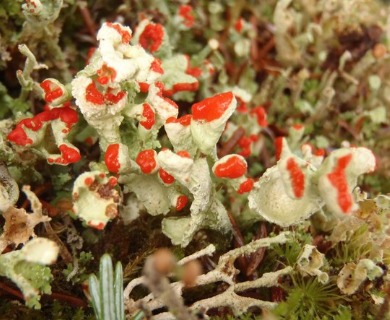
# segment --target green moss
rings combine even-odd
[[[53,276],[49,267],[44,266],[34,263],[27,262],[25,261],[21,261],[15,265],[15,273],[22,275],[38,292],[45,294],[51,294],[51,287],[50,283],[53,279]],[[33,308],[40,308],[39,296],[32,297],[27,297],[26,305]]]
[[[336,316],[338,312],[338,307],[340,303],[344,303],[345,299],[340,294],[336,284],[332,280],[327,284],[322,284],[314,277],[308,277],[304,278],[298,275],[294,275],[292,278],[292,285],[288,288],[284,287],[288,293],[286,301],[281,302],[273,312],[281,319],[291,320],[308,319],[327,319]]]
[[[368,225],[364,225],[363,225],[352,233],[346,240],[339,243],[329,252],[329,257],[332,258],[332,265],[336,267],[341,267],[346,263],[359,261],[361,259],[368,258],[370,254],[374,248],[370,233],[368,229]]]

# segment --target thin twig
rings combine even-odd
[[[7,285],[3,283],[0,283],[0,290],[20,299],[24,300],[23,294],[18,290],[10,287]]]
[[[97,28],[92,18],[89,10],[85,1],[79,1],[78,3],[78,7],[82,16],[83,20],[88,31],[88,32],[95,41],[96,43],[96,32]]]
[[[228,212],[228,216],[232,225],[232,231],[234,239],[234,245],[236,249],[245,245],[244,239],[240,230],[233,216],[230,212]],[[248,266],[248,261],[246,256],[241,256],[237,259],[240,269],[242,270],[246,270]]]
[[[263,260],[266,251],[266,247],[263,247],[258,249],[255,253],[251,254],[246,271],[246,276],[251,276],[258,267]],[[268,237],[267,236],[267,231],[265,223],[261,223],[257,233],[254,239],[255,240]]]
[[[89,304],[85,301],[79,298],[71,296],[66,294],[55,292],[50,295],[46,296],[48,298],[51,300],[58,300],[64,302],[65,302],[73,307],[86,308],[88,305]]]
[[[233,152],[232,151],[237,144],[240,139],[245,135],[245,129],[244,129],[241,127],[239,127],[226,142],[218,151],[218,157],[220,158],[229,154]]]
[[[62,302],[66,302],[67,303],[73,307],[79,307],[84,308],[88,306],[88,305],[84,300],[66,294],[55,292],[50,295],[44,295],[45,299],[54,300],[58,300]],[[22,292],[5,284],[0,282],[0,290],[13,296],[19,299],[24,300],[24,296],[23,296]]]

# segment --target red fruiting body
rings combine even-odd
[[[164,84],[160,82],[156,82],[155,85],[159,90],[157,93],[158,96],[166,102],[170,104],[173,107],[177,109],[178,109],[178,105],[172,100],[163,96],[166,92],[164,88]]]
[[[243,19],[241,18],[239,18],[234,25],[234,27],[237,32],[241,32],[243,28]]]
[[[247,165],[245,161],[240,157],[236,156],[231,156],[224,162],[217,165],[214,170],[214,173],[217,177],[222,178],[229,178],[233,179],[238,178],[242,176],[246,173],[247,169]]]
[[[55,115],[56,112],[54,111],[58,110],[59,114],[58,114],[61,121],[65,123],[70,127],[77,123],[78,121],[78,116],[77,111],[69,107],[62,107],[60,108],[55,108],[51,110]]]
[[[87,186],[93,185],[91,184],[95,181],[94,180],[92,177],[87,177],[86,179],[85,177],[84,184]]]
[[[159,81],[154,83],[155,85],[159,90],[158,95],[161,96],[162,96],[164,88],[164,84],[161,82]]]
[[[126,91],[120,91],[115,94],[112,92],[112,88],[108,88],[105,94],[101,93],[97,88],[95,83],[93,82],[87,86],[86,91],[86,97],[85,95],[86,100],[93,103],[98,105],[107,104],[116,104],[126,95]]]
[[[277,137],[274,142],[275,148],[275,158],[277,162],[280,158],[282,152],[283,144],[283,137]]]
[[[52,109],[50,105],[49,104],[45,104],[43,108],[43,111],[50,111]],[[67,102],[63,104],[63,106],[67,105],[68,106],[67,104],[71,102]]]
[[[172,123],[176,123],[180,122],[178,121],[179,119],[174,117],[171,117],[167,118],[165,123],[167,124]]]
[[[169,89],[164,89],[163,91],[163,95],[168,96],[172,96],[174,93],[173,89],[167,90]]]
[[[190,57],[187,55],[185,55],[185,56],[187,60],[187,67],[185,72],[190,75],[197,78],[201,76],[202,72],[202,70],[198,67],[191,67],[190,64]]]
[[[37,114],[35,117],[31,118],[24,119],[19,122],[20,125],[24,125],[27,128],[33,131],[38,131],[46,121],[50,121],[52,119],[48,120],[44,120],[43,118],[47,118],[45,117],[51,113],[49,111],[45,111],[39,114],[39,118]]]
[[[112,104],[117,104],[126,94],[126,92],[124,91],[120,91],[116,94],[113,94],[111,88],[109,88],[104,96],[105,100]]]
[[[314,155],[317,156],[325,156],[325,149],[320,148],[320,149],[315,150]]]
[[[118,181],[119,180],[115,177],[111,176],[108,181],[109,186],[114,187],[117,185]]]
[[[71,163],[75,163],[81,159],[81,156],[78,150],[74,148],[68,147],[67,145],[63,144],[59,146],[59,149],[61,153],[61,157],[55,158],[57,159],[49,158],[47,159],[48,163],[52,164],[67,165]]]
[[[81,158],[81,156],[78,150],[67,146],[67,145],[64,144],[59,146],[59,149],[61,152],[62,157],[64,161],[63,160],[63,164],[67,164],[76,162],[80,160]]]
[[[119,144],[110,144],[107,149],[105,155],[105,163],[109,171],[117,174],[120,168],[119,157]]]
[[[161,65],[161,60],[160,60],[156,58],[155,58],[153,62],[151,64],[150,69],[155,72],[161,74],[165,73],[164,72],[164,71]]]
[[[104,104],[104,96],[97,88],[95,84],[93,82],[89,84],[86,89],[86,94],[85,98],[86,100],[95,104],[101,105]]]
[[[266,127],[268,124],[267,120],[267,116],[266,112],[264,108],[260,106],[253,108],[250,113],[256,116],[258,125],[262,127]]]
[[[84,142],[88,145],[92,146],[94,143],[94,141],[92,137],[89,137],[85,138]]]
[[[138,82],[139,88],[140,88],[140,92],[145,93],[147,93],[149,90],[149,86],[151,86],[147,83],[143,82]]]
[[[240,98],[236,96],[237,102],[237,107],[236,109],[238,112],[245,113],[248,111],[247,104]]]
[[[106,25],[114,29],[121,35],[122,39],[122,43],[127,43],[131,40],[132,36],[131,35],[128,31],[123,29],[119,24],[115,23],[107,22]]]
[[[339,206],[344,213],[348,213],[352,209],[353,203],[352,197],[349,191],[349,189],[346,175],[345,174],[345,170],[352,159],[352,154],[349,154],[339,158],[335,167],[333,171],[327,175],[327,177],[332,185],[337,191],[337,199]]]
[[[52,80],[46,79],[48,80],[44,80],[40,85],[43,90],[44,90],[45,94],[45,100],[47,103],[51,103],[52,102],[56,99],[62,96],[64,92],[63,91],[58,85],[51,81]]]
[[[192,75],[192,76],[197,78],[201,76],[202,73],[202,69],[198,67],[187,67],[186,72],[187,74]]]
[[[190,154],[186,151],[184,150],[180,150],[182,151],[178,151],[177,154],[178,155],[185,158],[190,158]]]
[[[158,172],[159,176],[164,183],[170,185],[168,184],[172,184],[175,180],[174,177],[161,168],[160,168]]]
[[[239,146],[242,148],[249,147],[252,143],[253,142],[250,137],[244,136],[238,141]]]
[[[8,140],[18,145],[22,145],[25,146],[29,145],[33,143],[33,140],[29,138],[21,125],[21,121],[15,128],[14,130],[10,132],[7,136],[7,140]]]
[[[255,140],[259,138],[255,135],[250,135],[252,136],[244,136],[239,139],[238,144],[241,149],[242,149],[238,154],[246,158],[250,156],[252,152],[252,150],[251,146]]]
[[[187,27],[192,27],[194,23],[195,20],[193,14],[193,10],[191,6],[189,5],[180,5],[178,15],[182,17],[184,21],[184,25]]]
[[[198,80],[194,82],[188,83],[177,83],[172,86],[172,89],[168,89],[164,88],[163,91],[163,95],[167,96],[171,96],[175,93],[183,91],[194,91],[198,90],[199,86]]]
[[[149,174],[156,168],[157,164],[155,157],[155,151],[151,149],[141,151],[136,158],[136,162],[140,167],[142,172],[146,174]]]
[[[197,81],[190,83],[178,83],[174,84],[172,88],[173,92],[174,93],[184,91],[197,91],[199,87],[199,82]]]
[[[251,191],[253,188],[254,184],[254,180],[252,178],[248,178],[248,179],[244,181],[244,182],[240,184],[239,189],[236,191],[240,194],[246,193]]]
[[[143,105],[143,111],[142,116],[146,119],[140,122],[140,123],[145,129],[150,130],[153,126],[155,123],[155,114],[153,110],[149,104],[145,103]]]
[[[250,156],[252,152],[252,150],[250,146],[248,147],[246,147],[241,150],[238,154],[246,158]]]
[[[296,198],[300,198],[302,197],[304,193],[305,183],[305,178],[304,174],[301,169],[297,163],[293,158],[289,158],[287,162],[287,167],[285,168],[289,171],[291,183],[292,184],[293,192]]]
[[[7,137],[8,140],[16,144],[26,146],[35,142],[30,138],[28,136],[23,127],[25,127],[33,131],[39,131],[45,123],[58,119],[65,123],[67,127],[66,134],[70,130],[73,125],[78,122],[78,115],[76,111],[68,106],[63,106],[65,107],[60,107],[46,110],[38,114],[32,118],[23,119],[17,124],[15,128]]]
[[[301,124],[295,124],[291,127],[296,130],[300,130],[303,129],[304,126]]]
[[[188,197],[184,195],[182,195],[178,197],[176,203],[176,209],[177,211],[181,211],[186,206],[188,202]]]
[[[94,223],[90,221],[86,224],[88,224],[88,226],[92,227],[98,230],[103,230],[105,226],[106,225],[102,222],[101,222],[97,224]]]
[[[146,25],[139,38],[139,42],[142,47],[151,52],[154,52],[158,50],[163,42],[164,32],[163,25],[150,23],[150,24]]]
[[[110,67],[105,64],[102,65],[102,66],[97,72],[98,77],[97,80],[100,84],[105,85],[110,81],[114,81],[116,77],[116,70]]]
[[[189,126],[191,122],[192,116],[193,115],[185,115],[179,118],[171,117],[166,120],[166,123],[179,123],[183,126]]]
[[[234,96],[232,92],[225,92],[203,100],[197,103],[192,106],[192,113],[194,120],[204,121],[208,122],[219,119],[226,111],[230,105],[233,100]]]
[[[193,77],[197,78],[201,76],[202,72],[202,70],[198,67],[192,67],[188,66],[186,70],[186,74],[192,75]]]

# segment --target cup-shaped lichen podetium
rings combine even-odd
[[[108,221],[116,217],[118,213],[118,204],[120,201],[120,196],[118,191],[115,187],[117,184],[117,178],[113,177],[107,177],[104,172],[96,171],[82,173],[76,180],[74,184],[72,196],[73,198],[73,207],[74,213],[88,225],[97,229],[102,230]]]
[[[280,171],[276,166],[274,166],[266,171],[264,174],[255,185],[249,195],[249,207],[267,220],[283,227],[286,227],[300,222],[306,219],[321,208],[322,202],[318,196],[312,196],[308,194],[301,198],[293,198],[288,195],[284,186]]]

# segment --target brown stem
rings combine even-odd
[[[66,294],[54,292],[50,295],[44,295],[45,300],[46,299],[53,300],[58,300],[62,302],[64,302],[72,306],[73,307],[79,307],[84,308],[88,306],[88,302],[87,304],[84,300]],[[0,282],[0,291],[2,291],[19,299],[24,300],[24,297],[21,291],[11,287],[5,284]]]
[[[273,36],[272,38],[268,40],[268,41],[263,48],[259,51],[258,51],[257,55],[257,59],[264,59],[270,50],[271,51],[275,46],[275,40]]]
[[[246,271],[246,274],[248,277],[251,276],[258,267],[263,260],[266,250],[264,246],[263,248],[259,248],[255,253],[251,254]],[[265,223],[261,223],[257,233],[254,239],[255,240],[268,237],[267,236],[267,232],[266,225]]]
[[[64,302],[72,306],[72,307],[85,308],[88,306],[88,303],[85,301],[79,298],[78,298],[65,294],[55,292],[50,295],[47,296],[48,299],[53,300],[58,300],[62,302]]]
[[[96,32],[97,28],[92,18],[89,10],[85,1],[79,1],[78,3],[78,7],[79,9],[89,34],[91,35],[92,39],[94,39],[96,42]]]
[[[12,288],[7,285],[3,283],[0,283],[0,290],[15,297],[19,299],[24,299],[23,295],[19,290]]]
[[[271,156],[269,151],[268,148],[264,147],[261,151],[259,157],[260,162],[264,165],[265,168],[268,168],[272,166],[271,160]]]
[[[259,47],[257,43],[258,35],[257,29],[258,21],[257,19],[253,14],[250,19],[250,22],[252,26],[252,31],[253,29],[256,33],[256,36],[252,37],[251,39],[250,52],[250,56],[252,61],[256,61],[258,57],[259,51]]]
[[[237,69],[236,67],[236,70],[234,78],[234,82],[237,84],[239,83],[239,79],[240,81],[242,75],[245,70],[245,69],[248,65],[248,61],[245,61],[245,62],[241,64]]]
[[[220,158],[227,155],[231,153],[238,142],[245,134],[245,129],[244,129],[241,127],[240,126],[226,142],[218,151],[218,157]]]
[[[240,230],[233,216],[230,212],[228,212],[228,216],[232,226],[232,231],[234,239],[234,245],[237,249],[245,244],[244,239]],[[239,266],[240,270],[245,270],[247,269],[248,261],[246,257],[245,256],[241,256],[237,259]]]

